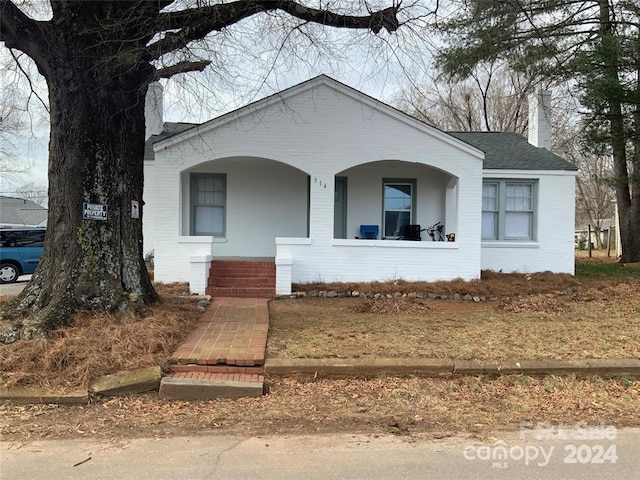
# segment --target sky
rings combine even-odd
[[[221,58],[209,69],[213,74],[200,73],[183,75],[164,81],[164,120],[174,122],[202,122],[321,74],[326,74],[377,99],[390,102],[400,88],[408,86],[417,75],[407,68],[423,71],[430,58],[430,46],[421,38],[414,45],[401,34],[375,36],[369,32],[323,29],[315,30],[312,45],[306,45],[307,37],[302,35],[292,40],[286,30],[270,27],[269,34],[256,40],[255,33],[260,31],[261,23],[244,23],[232,26],[233,32],[216,43],[214,47],[222,50],[201,51],[203,58]],[[22,136],[15,140],[17,154],[22,161],[33,165],[29,173],[13,179],[11,184],[0,178],[0,191],[4,195],[25,183],[47,186],[48,138],[47,114],[42,105],[32,97],[30,102],[32,119]],[[22,82],[21,91],[25,96],[29,93],[22,76],[14,69],[11,77],[3,71],[0,75],[0,88]],[[45,81],[32,69],[31,80],[43,99],[47,97]],[[0,60],[12,62],[7,50],[0,42]],[[291,44],[281,50],[282,41],[285,36]],[[43,20],[50,15],[44,10],[40,15]]]
[[[9,182],[0,178],[0,191],[2,195],[12,195],[17,188],[24,184],[31,183],[44,186],[48,184],[47,175],[48,165],[48,124],[34,126],[19,137],[14,140],[16,151],[21,163],[33,164],[28,173],[20,174]],[[322,71],[327,75],[332,76],[338,80],[360,90],[373,97],[383,100],[389,101],[400,87],[396,81],[390,79],[388,74],[377,75],[363,79],[362,72],[351,71],[346,73],[326,72]],[[201,123],[229,110],[223,106],[215,108],[215,112],[207,115],[207,110],[201,111],[190,109],[179,100],[180,92],[179,86],[170,81],[165,84],[164,113],[164,121],[175,122],[188,122]],[[278,77],[277,85],[284,89],[306,80],[313,75],[290,73]],[[276,89],[266,88],[253,96],[253,101],[271,94]],[[230,98],[227,104],[233,106],[236,102]],[[225,94],[231,98],[231,93]]]

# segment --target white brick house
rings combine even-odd
[[[155,250],[155,279],[161,282],[190,281],[192,292],[204,292],[212,260],[276,261],[276,294],[289,294],[292,282],[474,279],[479,277],[481,269],[530,272],[546,271],[573,273],[574,183],[576,168],[545,149],[534,146],[517,134],[483,133],[445,133],[326,76],[320,76],[200,125],[168,124],[157,123],[145,163],[144,251]],[[446,234],[455,233],[455,241],[433,241],[423,232],[421,241],[398,240],[407,224],[427,226],[442,221]],[[361,239],[361,224],[378,228],[378,239]],[[544,133],[544,127],[530,130]]]

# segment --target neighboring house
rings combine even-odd
[[[616,241],[616,222],[614,217],[599,220],[600,228],[600,242],[606,249],[610,237],[612,241],[612,245],[615,245]],[[582,238],[585,242],[589,236],[589,224],[583,224],[576,226],[574,238],[575,238],[576,247]],[[591,225],[591,235],[590,240],[593,246],[597,248],[598,246],[597,237],[594,225]]]
[[[4,228],[25,227],[39,227],[46,226],[48,210],[32,201],[24,199],[4,196],[0,196],[0,227]]]
[[[145,164],[144,251],[155,250],[155,280],[162,282],[190,281],[191,291],[223,295],[271,295],[291,293],[291,283],[307,282],[476,279],[482,270],[574,273],[574,187],[576,167],[543,148],[529,144],[526,139],[514,133],[445,133],[329,77],[322,75],[237,110],[175,134],[164,132],[161,114],[148,112],[157,127],[149,132],[162,135]],[[531,107],[530,136],[535,145],[548,145],[550,134],[548,119],[548,94],[533,97],[546,108]],[[444,234],[455,234],[455,242],[434,242],[423,232],[423,241],[398,240],[407,224],[426,227],[437,222],[445,223]],[[275,270],[276,284],[260,283],[258,270]],[[362,224],[378,230],[377,239],[360,239]],[[160,90],[151,90],[157,101]],[[175,124],[164,124],[164,129],[175,128]]]

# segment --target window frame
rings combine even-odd
[[[385,204],[386,198],[385,194],[387,185],[409,185],[411,188],[411,207],[409,211],[409,224],[414,224],[416,216],[417,192],[417,178],[382,178],[382,204],[381,237],[389,239],[399,238],[399,236],[389,236],[385,235],[386,231],[386,211],[407,211],[403,209],[393,209],[387,210]]]
[[[482,197],[484,200],[484,185],[495,185],[497,188],[497,210],[484,210],[484,205],[481,206],[483,216],[485,212],[490,212],[496,215],[495,236],[491,237],[482,236],[481,230],[481,240],[484,242],[528,242],[537,241],[538,193],[538,179],[515,179],[485,178],[482,183],[483,189]],[[507,198],[507,188],[514,185],[529,186],[531,190],[531,206],[530,210],[506,210]],[[526,212],[530,213],[529,228],[529,236],[525,237],[510,236],[506,235],[506,214],[510,212]]]
[[[227,191],[227,175],[223,173],[190,173],[190,235],[195,236],[203,236],[226,237],[227,202],[228,198]],[[221,207],[218,205],[201,205],[197,203],[197,194],[198,196],[197,182],[202,179],[210,179],[214,181],[217,180],[222,180],[224,188],[224,203],[222,206],[222,232],[203,232],[197,233],[196,224],[196,207],[200,206],[217,207]]]

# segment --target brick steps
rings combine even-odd
[[[230,398],[262,395],[264,388],[264,371],[265,353],[269,322],[267,300],[256,298],[245,299],[216,296],[202,315],[198,325],[176,350],[169,360],[169,368],[170,374],[162,379],[160,390],[161,398],[180,400],[203,400],[223,397]],[[273,296],[272,289],[268,296]]]
[[[169,370],[172,374],[185,373],[201,373],[224,374],[248,374],[253,375],[255,374],[264,375],[264,367],[260,366],[254,366],[244,367],[240,366],[218,365],[185,364],[187,365],[170,365]]]
[[[232,277],[219,277],[209,278],[209,286],[214,287],[254,287],[275,288],[275,277]]]
[[[211,267],[206,293],[212,296],[217,297],[272,298],[275,294],[276,272],[274,261],[219,260],[214,260]]]

